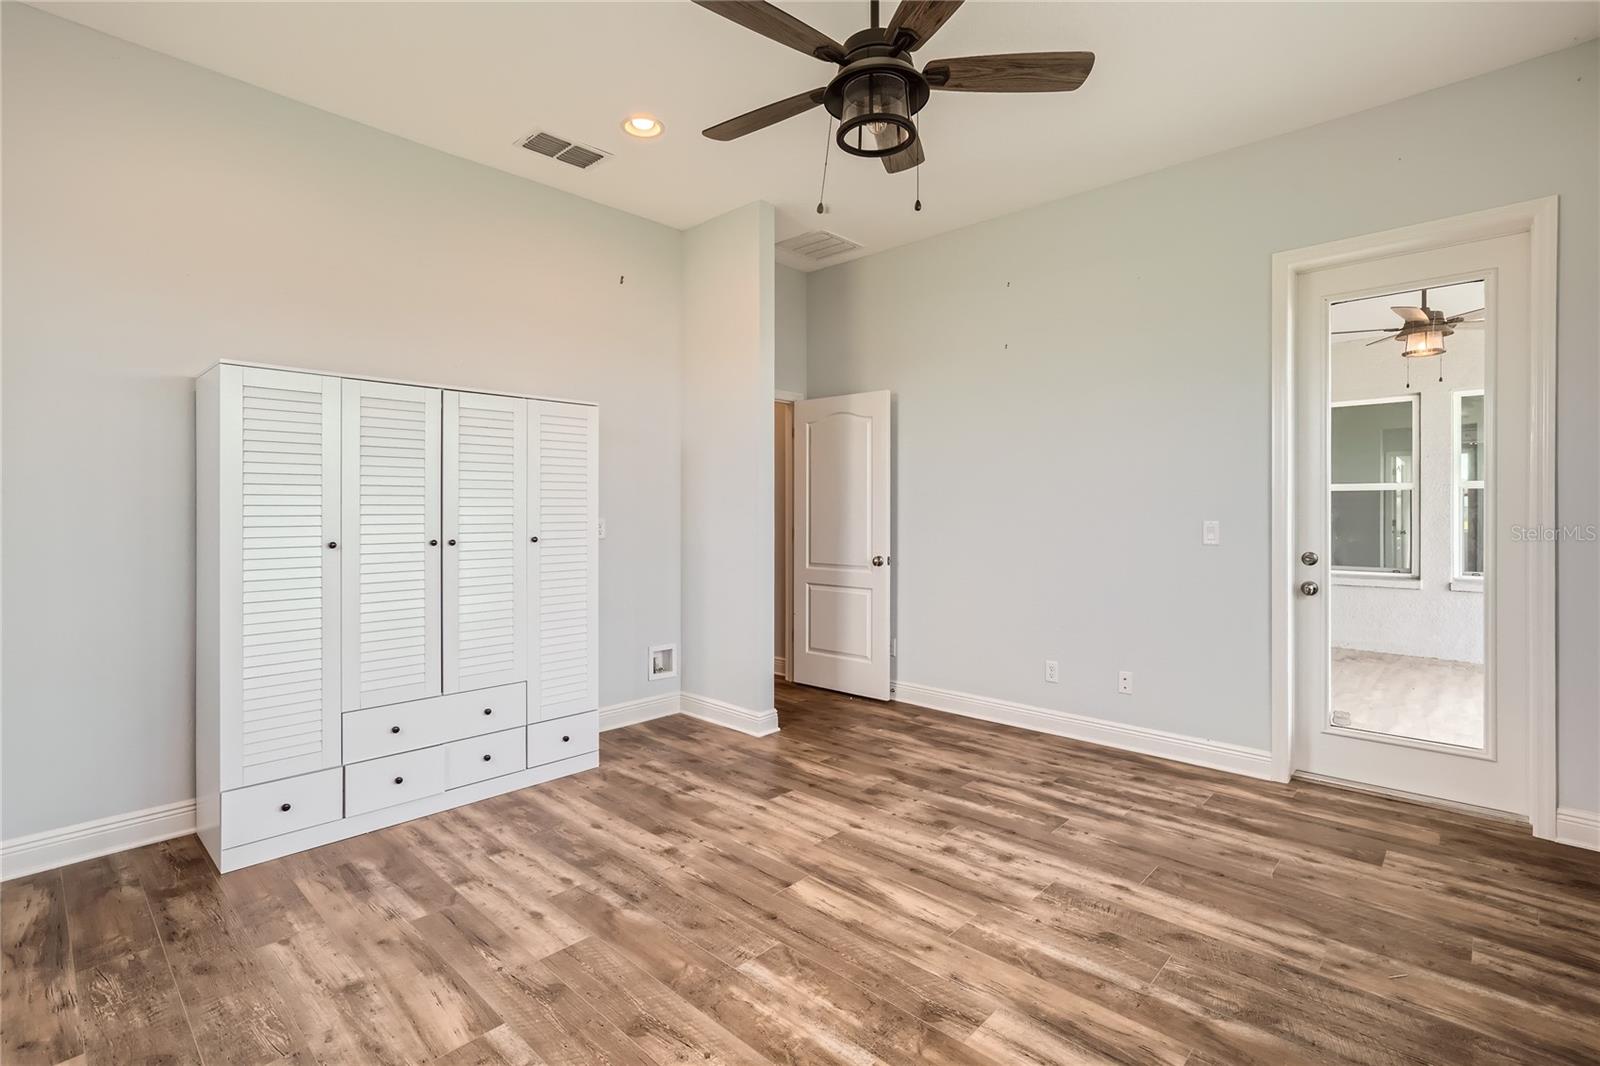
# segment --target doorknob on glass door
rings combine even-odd
[[[1320,590],[1319,585],[1313,581],[1304,581],[1299,586],[1299,590],[1303,596],[1316,596]]]

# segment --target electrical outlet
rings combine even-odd
[[[606,525],[606,521],[603,517],[598,520],[597,533],[598,539],[605,539],[607,534]]]
[[[1129,671],[1121,671],[1118,675],[1118,692],[1121,694],[1133,694],[1133,674]]]
[[[1202,543],[1206,545],[1220,545],[1220,522],[1216,520],[1205,520],[1203,524]]]
[[[1044,680],[1049,683],[1057,683],[1059,680],[1059,673],[1058,662],[1055,660],[1046,660],[1044,666]]]

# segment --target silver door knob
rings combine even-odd
[[[1319,561],[1319,557],[1316,552],[1307,550],[1300,555],[1300,561],[1307,566],[1313,566],[1317,565]]]
[[[1316,596],[1320,590],[1319,585],[1313,581],[1304,581],[1299,586],[1299,590],[1303,596]]]
[[[872,565],[876,567],[880,567],[884,565],[885,560],[882,555],[875,555],[872,559]]]

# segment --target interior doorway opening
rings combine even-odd
[[[794,398],[780,397],[774,401],[774,618],[774,676],[792,681],[793,610],[791,604],[793,576],[793,465]]]

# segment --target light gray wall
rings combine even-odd
[[[811,396],[890,388],[896,392],[898,677],[912,681],[1262,748],[1268,747],[1269,287],[1271,253],[1556,193],[1561,195],[1558,444],[1559,521],[1568,525],[1600,522],[1600,365],[1597,361],[1598,48],[1593,42],[1467,82],[815,273],[809,277],[808,385]],[[1559,670],[1561,803],[1600,810],[1600,546],[1584,541],[1559,546]],[[1201,546],[1201,521],[1221,520],[1222,545]],[[1061,660],[1061,684],[1042,682],[1042,659]],[[1134,671],[1134,695],[1116,694],[1117,670]]]
[[[806,396],[807,383],[807,273],[778,265],[775,280],[775,389]]]
[[[193,797],[192,739],[194,556],[192,377],[223,357],[598,401],[602,424],[601,693],[604,704],[672,689],[645,681],[647,645],[679,640],[681,235],[675,231],[433,151],[14,4],[3,4],[4,307],[3,832],[5,838]],[[770,604],[759,614],[764,664]]]
[[[772,646],[774,513],[773,413],[775,324],[774,213],[770,204],[756,202],[684,232],[683,359],[683,664],[681,674],[683,691],[718,700],[757,714],[773,710]]]

